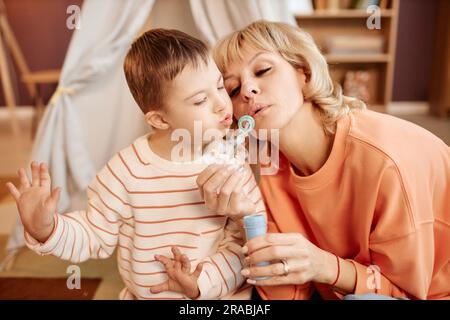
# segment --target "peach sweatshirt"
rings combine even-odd
[[[309,176],[298,176],[284,156],[280,154],[280,169],[276,175],[261,177],[260,188],[266,203],[269,222],[269,232],[299,232],[319,247],[353,263],[357,272],[355,294],[374,293],[414,299],[450,299],[450,149],[445,143],[429,132],[413,124],[391,116],[365,110],[353,112],[339,120],[331,154],[321,169]],[[341,294],[334,291],[328,285],[308,283],[297,286],[259,287],[258,291],[264,299],[308,299],[315,287],[324,298],[342,298]]]
[[[168,161],[157,156],[150,148],[146,135],[139,138],[130,146],[116,154],[96,176],[88,189],[88,205],[87,210],[55,215],[55,227],[51,236],[43,245],[25,233],[27,246],[41,255],[50,254],[77,263],[92,258],[107,258],[118,248],[117,257],[120,274],[126,286],[120,295],[120,299],[187,299],[184,295],[173,292],[153,294],[149,291],[149,286],[161,283],[167,279],[167,275],[162,264],[154,259],[155,254],[172,257],[171,247],[175,245],[192,260],[192,272],[198,263],[206,262],[198,281],[201,299],[250,299],[250,285],[242,285],[244,280],[240,273],[243,257],[241,253],[242,239],[239,227],[232,220],[220,215],[211,213],[206,207],[196,184],[197,176],[206,168],[206,164],[194,162],[188,163],[179,163]],[[252,175],[246,182],[244,189],[257,204],[258,210],[265,212],[264,204],[255,180]]]

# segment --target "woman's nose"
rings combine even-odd
[[[256,95],[260,93],[260,92],[259,88],[256,85],[252,84],[248,84],[243,91],[243,96],[245,101],[247,101],[251,99]]]

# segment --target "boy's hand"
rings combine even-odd
[[[39,164],[33,161],[31,165],[32,178],[31,185],[23,168],[19,169],[18,174],[20,178],[21,185],[19,190],[15,187],[13,183],[9,182],[6,185],[16,202],[20,217],[26,231],[34,238],[42,243],[44,243],[52,233],[54,225],[54,216],[59,198],[60,192],[60,188],[55,188],[51,191],[51,181],[46,164],[44,163]]]
[[[181,253],[179,249],[175,247],[172,247],[172,251],[175,259],[171,259],[161,255],[155,255],[155,259],[163,264],[167,272],[169,279],[163,283],[150,287],[150,291],[153,293],[159,293],[165,291],[181,292],[191,299],[196,299],[200,294],[197,282],[199,276],[202,270],[203,264],[201,263],[197,265],[196,269],[192,274],[190,273],[191,265],[187,256]]]
[[[255,213],[256,209],[256,205],[243,190],[245,184],[253,173],[248,165],[243,166],[237,169],[226,165],[210,165],[199,175],[196,182],[207,207],[212,212],[227,216],[236,221],[244,216]]]

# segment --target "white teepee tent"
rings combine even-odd
[[[135,103],[127,87],[122,67],[123,59],[132,41],[143,32],[151,28],[158,27],[179,29],[203,40],[211,46],[219,39],[231,32],[259,19],[282,21],[295,24],[294,16],[289,12],[288,0],[134,0],[122,1],[100,0],[85,0],[81,12],[81,28],[74,32],[63,66],[59,86],[46,109],[44,116],[39,126],[32,153],[32,160],[46,162],[49,166],[53,184],[62,188],[58,211],[64,211],[85,208],[85,190],[97,171],[105,164],[112,155],[149,129],[145,124],[140,110]],[[23,227],[18,219],[7,245],[8,254],[3,264],[4,268],[11,267],[15,256],[20,248],[24,246]]]

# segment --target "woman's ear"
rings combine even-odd
[[[145,115],[145,120],[148,124],[157,129],[164,130],[166,130],[170,128],[170,124],[165,120],[165,115],[163,111],[159,110],[149,110]]]
[[[297,73],[299,74],[299,78],[302,85],[303,85],[309,82],[310,80],[311,75],[310,71],[305,68],[302,67],[297,69]]]

